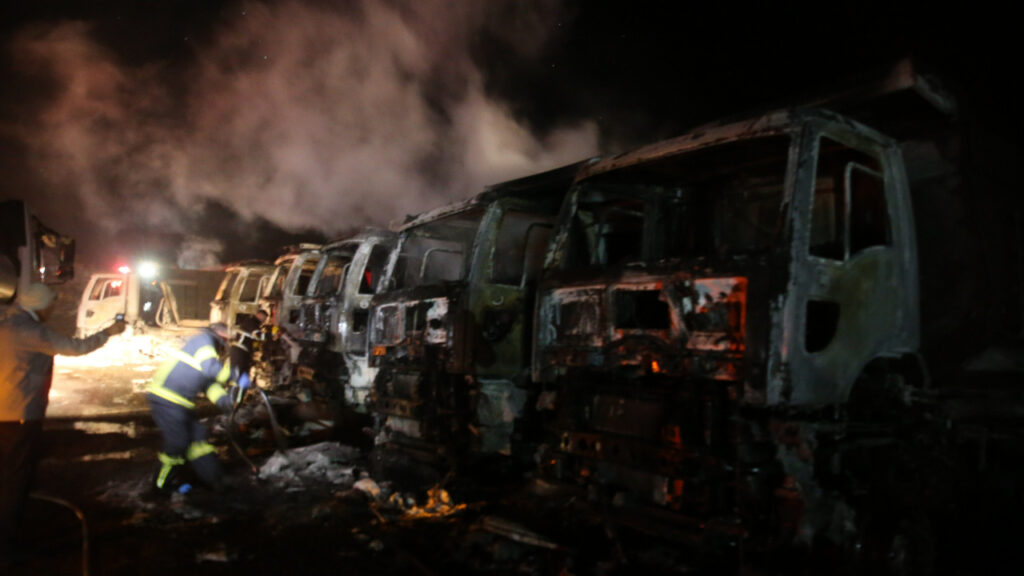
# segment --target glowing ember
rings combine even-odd
[[[404,498],[398,493],[393,493],[386,503],[390,507],[403,510],[404,517],[416,519],[445,517],[465,509],[467,505],[463,503],[457,504],[453,502],[449,493],[439,486],[434,486],[427,491],[427,501],[421,506],[417,505],[412,498]]]

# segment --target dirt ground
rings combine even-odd
[[[279,574],[312,569],[314,573],[346,572],[359,574],[473,572],[472,559],[464,556],[468,529],[481,517],[481,510],[467,510],[448,517],[410,519],[399,509],[373,511],[369,495],[351,488],[351,480],[335,484],[325,479],[303,479],[295,486],[254,476],[240,459],[221,451],[233,485],[224,493],[217,494],[197,488],[187,495],[176,495],[166,501],[145,498],[155,463],[157,439],[154,429],[137,419],[105,420],[99,430],[83,430],[80,422],[53,420],[47,428],[47,456],[40,467],[36,491],[62,497],[80,507],[88,523],[90,568],[92,574]],[[23,574],[80,574],[82,540],[79,524],[71,512],[50,502],[33,500],[29,508],[27,534],[33,550]],[[251,449],[250,457],[260,467],[270,458],[269,450]]]
[[[44,449],[26,515],[22,562],[4,575],[75,575],[288,574],[303,570],[315,574],[439,574],[444,573],[565,574],[607,572],[608,549],[600,527],[570,520],[562,534],[535,534],[522,526],[555,511],[541,509],[533,492],[523,490],[529,478],[504,477],[483,482],[450,482],[444,492],[427,493],[426,487],[400,493],[385,479],[368,479],[366,453],[345,444],[291,403],[272,396],[275,412],[289,435],[283,453],[271,432],[267,411],[253,393],[245,399],[232,425],[209,404],[199,406],[228,477],[229,489],[217,494],[198,486],[187,494],[155,499],[149,492],[160,440],[145,403],[144,386],[170,350],[181,345],[196,329],[141,328],[111,339],[102,349],[81,357],[55,357],[55,373],[44,431]],[[61,286],[59,303],[49,323],[63,333],[74,333],[76,307],[84,282]],[[77,509],[84,519],[84,525],[69,506]]]
[[[313,569],[313,573],[406,574],[475,573],[544,574],[601,572],[608,553],[598,526],[573,523],[571,530],[560,535],[536,534],[519,525],[552,512],[536,508],[525,478],[505,478],[484,484],[452,482],[433,494],[423,490],[397,492],[387,480],[369,478],[365,453],[332,439],[330,430],[294,419],[290,404],[275,404],[274,409],[289,435],[285,452],[278,451],[264,406],[252,394],[239,410],[233,436],[227,436],[227,420],[208,404],[201,410],[229,477],[229,489],[217,494],[197,486],[189,494],[153,498],[148,489],[156,466],[160,438],[147,413],[142,388],[168,348],[180,344],[191,331],[152,331],[116,337],[102,350],[77,358],[57,357],[43,453],[33,490],[49,499],[32,499],[27,510],[25,562],[11,574],[81,574],[84,545],[91,574],[278,574]],[[80,509],[87,525],[87,538],[73,510],[49,500],[54,496]],[[245,458],[230,443],[235,438]]]

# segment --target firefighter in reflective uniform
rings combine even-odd
[[[152,416],[162,435],[163,450],[159,455],[160,465],[155,478],[155,488],[164,492],[176,489],[176,480],[178,469],[188,461],[200,480],[215,490],[221,489],[223,472],[213,447],[207,440],[207,432],[198,419],[195,410],[196,397],[202,392],[208,400],[227,412],[231,412],[232,402],[225,388],[231,377],[231,363],[221,361],[228,335],[227,327],[222,323],[213,323],[206,330],[190,339],[158,369],[147,389],[147,397]]]

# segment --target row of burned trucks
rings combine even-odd
[[[610,522],[698,543],[721,542],[755,552],[826,539],[886,562],[927,563],[918,514],[929,507],[913,479],[931,472],[911,469],[902,435],[931,438],[969,465],[950,474],[1003,474],[1009,465],[991,454],[1020,455],[1022,283],[1024,273],[1022,200],[1005,174],[1020,163],[1019,143],[1009,142],[904,66],[867,109],[851,105],[849,113],[887,128],[891,137],[847,116],[819,109],[795,108],[701,127],[671,140],[490,187],[466,201],[410,218],[390,231],[375,230],[306,251],[306,262],[289,273],[309,276],[304,295],[283,320],[303,343],[296,373],[336,395],[344,409],[374,432],[374,458],[383,466],[421,465],[432,470],[469,469],[496,457],[518,465],[577,495]]]

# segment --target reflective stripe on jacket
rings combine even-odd
[[[203,391],[212,403],[219,404],[226,396],[224,385],[230,380],[230,365],[219,361],[214,337],[206,331],[189,339],[182,348],[171,353],[170,357],[155,373],[147,390],[151,394],[189,409],[195,409],[195,398]]]

